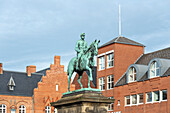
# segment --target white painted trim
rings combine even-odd
[[[109,51],[105,53],[106,55],[114,52],[114,50],[110,50],[112,51]]]
[[[97,57],[100,57],[105,55],[105,53],[104,53],[97,55]]]

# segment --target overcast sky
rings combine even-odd
[[[0,0],[0,62],[4,64],[4,69],[8,70],[19,71],[25,71],[26,66],[31,65],[36,65],[38,70],[49,67],[53,62],[54,56],[57,55],[61,56],[61,63],[67,67],[67,64],[72,57],[77,56],[74,50],[76,41],[80,39],[79,35],[83,32],[87,33],[86,34],[86,39],[89,45],[94,39],[100,39],[101,41],[100,45],[105,43],[109,41],[118,36],[118,5],[121,4],[122,22],[122,35],[132,40],[136,41],[145,45],[145,53],[146,53],[165,48],[170,46],[170,0]]]

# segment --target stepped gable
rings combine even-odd
[[[54,59],[54,64],[51,64],[49,70],[46,70],[46,76],[43,76],[41,82],[38,83],[38,88],[34,89],[34,103],[35,101],[34,107],[36,111],[40,110],[45,108],[45,106],[49,106],[51,102],[54,102],[58,100],[62,97],[63,93],[66,93],[67,91],[68,83],[68,79],[67,72],[64,72],[64,65],[60,65],[60,56],[55,56]],[[71,81],[70,84],[70,89],[71,91],[75,90],[75,85],[71,85]],[[38,112],[42,112],[44,111],[40,111]],[[48,98],[50,99],[47,99]]]
[[[130,45],[143,46],[145,47],[143,44],[136,42],[125,37],[120,36],[122,37],[117,37],[110,41],[100,46],[99,48],[101,48],[114,43],[126,44]]]
[[[135,64],[139,64],[148,65],[150,61],[154,58],[159,58],[170,59],[170,47],[167,48],[153,52],[146,54],[142,55]]]
[[[42,74],[32,73],[31,76],[27,76],[27,73],[22,72],[8,71],[4,70],[2,75],[1,73],[0,76],[0,95],[4,95],[21,96],[30,96],[30,98],[33,94],[34,87],[35,88],[36,88],[38,83],[41,79],[43,75]],[[8,85],[8,83],[11,77],[12,77],[15,82],[15,86],[13,91],[10,91]]]

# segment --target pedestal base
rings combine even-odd
[[[114,99],[108,99],[108,98],[103,96],[101,92],[97,91],[89,91],[84,90],[86,91],[75,92],[63,95],[63,97],[59,100],[56,102],[51,103],[51,105],[58,109],[58,113],[107,113],[108,104],[114,103]]]

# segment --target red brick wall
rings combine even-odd
[[[62,65],[60,65],[60,58],[59,56],[55,56],[54,63],[55,64],[51,64],[50,69],[51,70],[47,70],[46,74],[47,75],[42,77],[42,82],[39,82],[38,84],[38,88],[36,89],[34,89],[34,106],[35,112],[33,113],[41,113],[45,112],[45,106],[50,106],[51,101],[52,102],[55,102],[61,98],[63,94],[63,93],[67,92],[68,81],[68,77],[66,72],[64,72],[64,66]],[[75,89],[75,86],[73,85],[71,85],[70,88],[71,91]],[[56,85],[58,85],[58,91],[56,91]],[[52,112],[54,112],[54,108],[52,108]]]
[[[166,77],[159,77],[153,78],[149,80],[141,82],[136,82],[130,83],[127,85],[116,87],[115,88],[115,94],[114,92],[115,101],[114,106],[115,112],[117,111],[121,111],[121,113],[170,113],[170,91],[170,76]],[[165,90],[163,89],[167,89],[167,101],[161,102],[150,103],[145,104],[146,102],[146,93],[149,92],[161,90]],[[144,103],[140,105],[126,106],[125,108],[125,96],[136,94],[140,94],[138,93],[143,93],[144,95]],[[117,101],[120,100],[120,106],[117,106]]]
[[[144,52],[144,47],[140,46],[129,45],[125,44],[123,44],[116,43],[100,48],[98,51],[99,56],[100,54],[105,53],[109,51],[114,50],[114,66],[111,68],[106,69],[107,61],[107,55],[105,55],[105,69],[100,71],[99,70],[99,58],[97,58],[97,70],[98,68],[97,75],[97,88],[99,88],[99,78],[101,77],[105,77],[105,91],[102,91],[103,95],[109,97],[115,97],[114,92],[116,92],[114,88],[109,90],[107,90],[107,76],[110,75],[114,75],[114,84],[118,81],[123,74],[127,71],[128,67],[136,61]]]
[[[19,113],[19,107],[20,105],[24,105],[26,108],[26,112],[28,113],[32,113],[32,97],[17,96],[2,95],[0,95],[0,104],[5,104],[7,108],[7,113],[10,113],[11,112],[11,108],[14,109],[16,109],[16,113]]]
[[[81,82],[83,86],[83,88],[88,88],[88,79],[89,81],[88,76],[86,72],[84,72],[82,78],[81,77]],[[72,83],[73,84],[75,84],[75,90],[80,89],[81,89],[81,88],[77,80],[78,80],[79,75],[77,73]],[[91,82],[90,83],[91,88],[95,88],[94,84]]]
[[[100,77],[104,77],[105,75],[105,86],[107,89],[107,76],[113,74],[114,76],[114,83],[125,73],[129,66],[130,65],[134,63],[144,52],[144,47],[140,46],[129,45],[123,44],[119,44],[115,43],[117,44],[112,44],[99,49],[99,55],[103,53],[105,53],[109,51],[114,50],[114,67],[108,69],[106,68],[107,62],[107,57],[105,54],[105,69],[100,71],[99,70],[99,66],[97,65],[97,70],[98,68],[97,75],[97,88],[99,88],[99,81],[98,81]],[[103,93],[104,95],[109,97],[112,96],[113,96],[114,89],[112,90],[105,90]],[[97,63],[98,65],[99,63],[99,59],[98,57]]]

